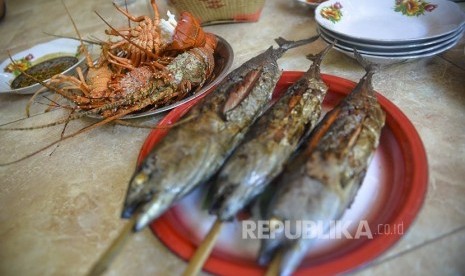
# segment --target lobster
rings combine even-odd
[[[61,124],[66,124],[70,121],[91,115],[104,117],[101,121],[68,135],[64,135],[58,140],[20,159],[0,165],[6,165],[20,161],[51,147],[59,142],[104,124],[120,119],[126,115],[152,107],[158,107],[175,102],[198,90],[212,75],[215,64],[213,55],[217,41],[214,35],[204,33],[196,19],[187,13],[183,13],[181,22],[174,27],[174,31],[170,42],[151,48],[144,48],[144,46],[157,44],[159,39],[143,42],[132,35],[150,18],[143,16],[135,17],[117,7],[119,11],[135,22],[139,21],[140,25],[130,28],[117,30],[109,25],[113,31],[112,35],[118,35],[125,42],[115,43],[109,41],[100,43],[102,50],[98,60],[93,62],[88,51],[85,47],[81,47],[86,54],[87,74],[77,67],[77,77],[58,74],[51,78],[49,83],[39,82],[45,87],[74,104],[73,112],[66,118],[50,123],[31,127],[1,128],[0,130],[27,130],[43,128]],[[154,0],[150,0],[156,16],[152,22],[153,33],[161,33],[163,19],[159,20],[157,7]],[[65,6],[67,12],[75,27],[74,21]],[[81,37],[76,27],[77,33],[83,46]],[[175,22],[172,17],[168,21]]]
[[[210,48],[214,49],[216,45],[216,37],[210,34],[206,34],[201,27],[199,21],[191,14],[187,12],[182,12],[180,21],[176,22],[173,15],[168,12],[168,20],[160,19],[158,9],[155,0],[150,0],[154,14],[153,20],[147,16],[142,16],[136,17],[114,4],[115,8],[124,15],[131,21],[139,24],[135,27],[129,27],[117,29],[110,27],[110,29],[105,31],[106,34],[122,38],[116,42],[109,42],[108,49],[106,53],[108,59],[110,63],[129,69],[133,69],[145,62],[149,62],[169,52],[174,55],[196,47],[201,47],[207,44]]]

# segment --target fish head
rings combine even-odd
[[[168,191],[160,192],[153,195],[152,199],[148,202],[144,203],[140,208],[140,212],[138,212],[136,222],[134,226],[134,230],[135,232],[139,231],[149,224],[154,220],[164,213],[171,205],[176,199],[176,194]]]
[[[151,200],[156,191],[150,184],[151,180],[154,170],[156,159],[155,157],[149,155],[143,162],[136,170],[131,179],[129,185],[126,195],[126,197],[122,213],[122,218],[128,218],[132,217],[135,212],[143,205]]]

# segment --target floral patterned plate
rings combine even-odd
[[[457,44],[457,40],[454,40],[443,46],[442,48],[428,51],[418,54],[410,54],[395,56],[391,56],[379,55],[373,54],[361,53],[361,55],[364,59],[374,63],[386,65],[391,64],[408,62],[415,59],[430,57],[436,55],[445,51],[453,47]],[[343,53],[351,57],[354,57],[354,53],[353,49],[345,49],[338,45],[334,45],[334,49]],[[329,45],[331,42],[326,40],[322,37]]]
[[[456,3],[446,0],[379,0],[375,1],[369,0],[330,0],[318,6],[315,11],[315,17],[318,24],[332,32],[346,36],[355,39],[368,42],[379,43],[400,42],[411,43],[418,40],[435,38],[452,33],[460,29],[465,23],[465,14]]]
[[[336,39],[336,47],[346,50],[351,51],[356,48],[359,53],[364,54],[376,55],[388,57],[400,57],[408,55],[419,55],[437,50],[441,50],[446,48],[452,43],[454,44],[460,40],[463,34],[463,30],[461,29],[457,32],[452,33],[451,37],[443,41],[442,40],[436,43],[427,45],[420,45],[416,47],[405,47],[391,48],[385,49],[371,46],[365,46],[355,45],[350,42],[345,42],[338,39],[326,33],[320,29],[319,31],[322,39],[331,44]]]
[[[429,46],[443,42],[457,36],[457,35],[465,30],[465,26],[463,26],[456,31],[445,35],[439,36],[435,38],[429,39],[425,39],[412,41],[408,43],[402,42],[371,42],[367,42],[360,40],[355,39],[330,31],[319,24],[318,31],[326,35],[335,39],[340,43],[347,43],[352,45],[356,47],[365,47],[397,51],[395,50],[403,49],[421,47]]]
[[[74,39],[60,38],[43,43],[38,44],[28,49],[12,55],[14,61],[24,66],[23,69],[26,69],[36,64],[49,59],[57,57],[67,56],[78,57],[78,62],[61,73],[66,74],[72,74],[78,66],[84,65],[85,58],[84,54],[79,53],[80,42]],[[42,87],[39,83],[34,84],[29,86],[17,89],[11,88],[11,83],[19,72],[12,72],[8,69],[11,61],[8,57],[0,65],[0,93],[32,94]]]

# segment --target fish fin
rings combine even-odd
[[[354,55],[357,61],[365,70],[367,74],[373,74],[377,72],[381,69],[381,66],[378,64],[370,62],[362,57],[360,53],[358,52],[356,48],[354,48]]]
[[[280,37],[274,40],[279,46],[280,49],[287,50],[293,48],[310,43],[317,40],[319,37],[319,35],[316,35],[309,38],[301,40],[295,41],[290,41]]]

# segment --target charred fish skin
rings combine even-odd
[[[225,221],[233,219],[235,215],[263,191],[266,187],[282,170],[284,163],[295,150],[302,136],[310,129],[314,127],[321,114],[321,105],[328,88],[326,84],[321,80],[320,71],[320,65],[323,58],[330,48],[329,46],[317,56],[309,55],[308,58],[314,61],[311,66],[298,81],[294,83],[276,103],[265,112],[246,135],[244,140],[220,170],[218,176],[213,182],[214,195],[213,200],[213,205],[210,212],[216,214],[220,220]]]
[[[327,222],[324,228],[329,229],[329,221],[339,219],[354,199],[363,179],[369,163],[379,143],[382,128],[385,121],[385,114],[378,102],[372,86],[372,71],[368,71],[351,94],[344,99],[336,108],[329,112],[314,130],[305,147],[290,163],[283,175],[279,190],[270,205],[268,217],[272,220],[284,222],[289,221],[291,226],[302,220]],[[312,239],[304,239],[290,240],[285,238],[282,232],[276,233],[278,238],[274,240],[263,240],[260,251],[259,262],[263,264],[268,263],[279,248],[283,252],[280,269],[280,275],[289,275],[298,267],[312,243]]]
[[[309,39],[293,42],[282,40],[278,41],[280,47],[276,49],[271,48],[250,60],[232,72],[223,80],[215,91],[207,96],[186,115],[190,122],[173,127],[162,141],[156,145],[137,169],[129,185],[122,213],[122,218],[127,218],[137,215],[134,231],[139,231],[169,208],[171,204],[183,197],[214,174],[243,137],[245,133],[269,100],[281,73],[277,64],[277,60],[286,50],[316,40],[317,36]]]

